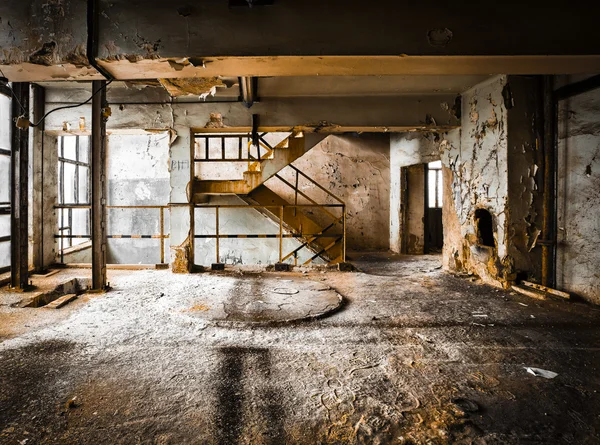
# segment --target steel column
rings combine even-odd
[[[106,157],[105,145],[106,133],[106,117],[105,113],[106,103],[106,81],[92,81],[92,90],[95,94],[92,100],[92,129],[91,152],[91,174],[92,178],[91,195],[92,263],[92,289],[98,291],[105,289],[107,284],[106,267],[106,199],[105,167]]]
[[[28,180],[29,172],[28,165],[29,155],[28,151],[29,129],[20,129],[13,127],[11,137],[11,188],[10,192],[11,208],[11,288],[21,291],[28,289]],[[12,122],[16,121],[16,118],[23,115],[29,120],[29,83],[13,83],[12,87],[15,95],[12,101],[11,108]]]

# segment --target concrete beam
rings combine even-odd
[[[253,113],[260,114],[260,128],[265,131],[287,130],[298,128],[309,132],[318,131],[335,133],[346,132],[391,132],[417,130],[444,130],[457,127],[461,124],[450,111],[456,96],[446,95],[365,97],[310,98],[292,98],[266,99],[254,105],[250,111],[240,102],[211,103],[147,104],[121,105],[115,102],[112,107],[112,115],[107,124],[108,131],[134,129],[169,129],[177,125],[194,129],[203,129],[210,121],[211,112],[221,114],[225,132],[238,127],[251,128]],[[72,129],[79,129],[79,117],[85,117],[87,123],[91,117],[91,107],[88,105],[52,113],[46,120],[46,131],[62,131],[64,122],[70,123]],[[59,106],[54,104],[49,109]]]
[[[102,66],[119,79],[229,75],[234,76],[420,74],[479,74],[483,73],[536,74],[598,72],[600,67],[600,35],[586,31],[595,29],[600,5],[567,8],[541,1],[521,2],[516,8],[508,4],[502,7],[444,2],[412,3],[409,9],[402,3],[387,1],[367,5],[363,2],[306,0],[302,2],[281,0],[270,6],[250,8],[229,8],[227,2],[195,2],[192,7],[161,1],[100,0],[99,5],[97,55],[92,55]],[[87,2],[76,0],[49,2],[41,0],[18,1],[14,0],[0,3],[0,48],[0,63],[9,79],[24,81],[101,78],[87,61]]]

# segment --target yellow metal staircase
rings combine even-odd
[[[334,264],[345,261],[346,208],[344,202],[291,164],[306,153],[327,136],[319,134],[291,134],[272,148],[261,135],[259,145],[253,154],[249,142],[247,158],[242,159],[242,145],[240,141],[239,156],[234,159],[225,159],[226,148],[222,148],[222,156],[214,161],[248,162],[248,168],[243,173],[243,179],[225,179],[209,180],[195,179],[193,189],[196,204],[205,200],[202,196],[211,195],[236,194],[250,206],[280,226],[279,261],[298,263],[299,252],[305,249],[302,253],[303,264],[307,264],[319,258],[330,264]],[[217,253],[219,249],[218,238],[248,237],[243,234],[220,235],[218,210],[229,206],[216,205]],[[295,238],[301,244],[291,252],[282,252],[283,238]],[[311,190],[317,193],[319,197],[309,197],[306,190]],[[208,149],[202,162],[210,161]],[[270,179],[277,182],[273,186],[264,184]],[[299,187],[300,177],[307,187]],[[287,169],[285,175],[280,175],[283,169]],[[282,196],[269,187],[274,187]],[[267,239],[273,235],[264,235]],[[204,146],[208,147],[208,139]],[[256,235],[259,239],[263,235]]]
[[[260,141],[258,157],[251,157],[248,161],[248,170],[243,173],[243,179],[227,180],[203,180],[195,179],[194,184],[194,194],[229,194],[246,195],[272,177],[295,160],[301,157],[327,136],[315,133],[307,134],[292,134],[274,147],[269,146],[264,139]],[[260,150],[261,147],[266,151],[263,155]]]

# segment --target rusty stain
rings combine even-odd
[[[183,274],[191,272],[191,247],[190,234],[187,239],[181,245],[170,248],[175,252],[175,257],[172,262],[171,267],[171,272],[176,273]]]
[[[200,311],[205,312],[210,310],[210,307],[204,304],[200,303],[193,306],[188,309],[184,310],[184,312],[196,312]]]

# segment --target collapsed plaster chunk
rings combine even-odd
[[[43,44],[42,48],[32,54],[29,58],[29,63],[35,64],[49,66],[53,65],[55,61],[57,50],[57,42],[51,41]]]
[[[187,96],[200,96],[207,93],[210,93],[213,88],[227,88],[227,85],[219,77],[211,77],[207,78],[183,78],[163,79],[159,79],[161,84],[172,97]]]
[[[173,273],[189,273],[191,269],[191,244],[189,236],[185,242],[178,246],[171,246],[173,261],[172,259],[171,269]]]

